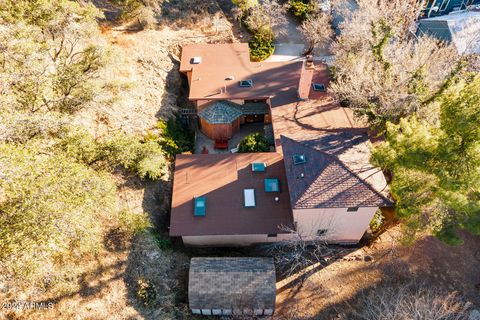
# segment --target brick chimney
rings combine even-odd
[[[308,99],[312,83],[313,76],[315,68],[312,55],[308,55],[302,65],[300,74],[300,78],[298,88],[298,95],[299,99],[304,100]]]

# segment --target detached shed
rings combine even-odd
[[[210,315],[272,315],[275,307],[276,287],[275,267],[272,258],[192,258],[190,263],[188,293],[190,308],[193,314]]]

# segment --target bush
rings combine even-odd
[[[157,291],[151,280],[140,278],[137,282],[137,296],[142,302],[144,306],[149,307],[153,305],[156,301],[157,297]]]
[[[273,42],[274,38],[273,32],[270,30],[263,30],[254,34],[249,44],[250,52],[250,59],[253,61],[261,61],[266,59],[272,55],[274,51],[275,47]]]
[[[289,3],[289,12],[293,14],[296,17],[303,21],[307,19],[308,15],[312,13],[314,9],[314,5],[308,0],[291,0]]]
[[[168,156],[172,157],[183,152],[193,152],[194,146],[194,135],[192,131],[184,126],[178,119],[169,119],[168,121],[160,120],[157,125],[157,128],[161,130],[161,136],[159,140],[160,144]],[[155,136],[151,136],[151,139],[156,139]]]
[[[384,217],[381,210],[379,209],[377,209],[377,210],[375,213],[373,218],[370,223],[370,228],[374,234],[378,233],[381,229],[383,225],[384,219]]]
[[[152,237],[157,245],[161,250],[167,250],[172,249],[172,244],[169,239],[164,238],[159,235],[158,233],[152,232],[151,233]]]
[[[253,133],[245,137],[241,142],[240,141],[238,153],[259,152],[266,152],[270,151],[268,143],[265,137],[259,133]]]
[[[133,235],[144,232],[151,227],[150,221],[147,213],[138,214],[132,212],[128,210],[122,210],[119,214],[119,218],[120,228],[130,234]]]

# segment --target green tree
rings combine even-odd
[[[264,136],[262,134],[258,133],[252,133],[245,137],[240,143],[238,152],[242,153],[257,152],[267,152],[270,150],[269,147],[268,142]]]
[[[3,271],[19,276],[32,276],[49,270],[57,258],[68,260],[71,256],[93,253],[100,247],[102,238],[100,218],[104,214],[113,212],[115,207],[115,186],[109,177],[74,161],[66,156],[47,152],[43,153],[42,143],[31,143],[26,145],[0,144],[0,193],[4,196],[0,196],[0,261]]]
[[[441,119],[435,123],[420,122],[415,116],[402,119],[398,125],[387,123],[386,141],[374,149],[372,159],[375,164],[392,172],[393,179],[390,186],[393,194],[397,201],[396,212],[404,220],[407,227],[407,238],[413,239],[417,231],[427,229],[444,241],[450,244],[457,244],[461,241],[455,233],[455,228],[464,228],[475,234],[480,234],[480,126],[480,76],[477,76],[470,81],[461,83],[443,93],[437,101]]]
[[[0,77],[5,80],[2,100],[7,100],[13,109],[35,112],[46,112],[57,111],[72,113],[82,108],[93,100],[94,93],[99,94],[103,88],[97,78],[107,59],[105,46],[98,45],[98,27],[95,19],[101,15],[92,4],[81,4],[77,2],[65,0],[56,1],[48,0],[5,0],[0,3],[0,22],[6,26],[0,33],[0,53]]]

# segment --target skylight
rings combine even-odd
[[[295,165],[303,164],[306,163],[306,158],[305,154],[294,154],[293,157],[293,161]]]
[[[255,195],[255,189],[244,189],[244,207],[247,208],[252,208],[256,206]]]
[[[311,84],[313,85],[313,90],[316,91],[325,92],[326,90],[325,85],[321,83],[315,83]]]
[[[265,192],[279,192],[279,180],[275,178],[266,178],[268,179],[264,179],[264,184]]]
[[[242,87],[251,87],[253,86],[253,82],[250,78],[249,80],[243,80],[239,82],[239,86]]]
[[[252,167],[252,171],[255,172],[265,172],[266,168],[266,163],[261,162],[251,163]]]
[[[194,200],[194,216],[205,216],[206,212],[206,197],[202,196],[204,197],[195,197]]]

